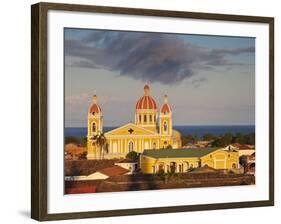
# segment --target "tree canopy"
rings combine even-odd
[[[197,142],[198,140],[211,141],[212,148],[213,147],[217,147],[226,146],[230,144],[236,143],[243,144],[247,144],[254,145],[255,143],[255,133],[244,134],[240,133],[233,134],[231,133],[226,133],[223,135],[216,136],[216,135],[210,133],[206,133],[200,138],[196,135],[193,136],[191,135],[182,136],[182,144],[185,145],[189,144],[189,143],[193,144]]]

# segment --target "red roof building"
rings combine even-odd
[[[103,174],[109,177],[116,176],[124,175],[125,174],[129,172],[130,171],[122,167],[118,166],[115,165],[115,166],[107,168],[97,171],[98,172]]]

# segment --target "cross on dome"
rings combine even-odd
[[[149,95],[150,89],[149,85],[146,83],[144,86],[144,95]]]

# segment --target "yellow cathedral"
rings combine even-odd
[[[106,149],[106,153],[103,153],[103,159],[125,158],[128,153],[132,151],[139,153],[143,153],[143,151],[151,149],[158,150],[169,148],[174,148],[176,149],[181,147],[181,134],[177,131],[173,129],[172,115],[172,111],[168,101],[168,95],[164,96],[163,104],[159,111],[156,102],[150,94],[150,88],[148,84],[145,84],[143,96],[137,101],[135,108],[134,123],[129,123],[105,133],[103,133],[103,112],[98,104],[96,94],[93,98],[93,102],[88,111],[88,124],[87,147],[88,150],[87,159],[100,159],[100,153],[101,147],[96,144],[93,139],[96,136],[102,133],[104,134],[106,141]]]

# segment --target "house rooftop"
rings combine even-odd
[[[196,158],[204,156],[217,150],[221,148],[222,147],[215,147],[211,148],[192,148],[188,149],[184,148],[180,149],[168,149],[150,150],[144,150],[143,155],[155,158],[177,158],[190,157],[194,157]]]
[[[110,167],[102,169],[103,170],[96,171],[99,172],[105,175],[110,177],[112,176],[116,176],[123,175],[129,172],[130,171],[126,169],[119,166],[115,166],[117,165]]]
[[[122,159],[116,162],[115,164],[118,163],[136,163],[138,162],[131,160],[133,159],[126,158],[124,159]]]

